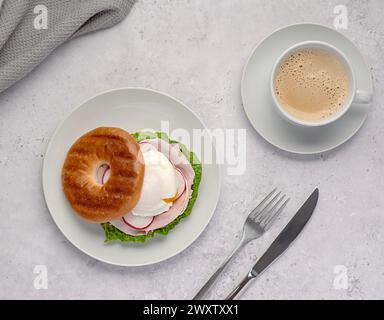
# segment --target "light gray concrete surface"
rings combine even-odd
[[[384,51],[384,3],[380,0],[328,1],[308,0],[196,0],[192,1],[140,0],[124,22],[112,29],[82,37],[62,46],[31,74],[0,96],[0,298],[57,299],[99,298],[136,299],[187,299],[192,297],[235,245],[243,218],[254,204],[255,197],[278,185],[292,196],[293,200],[283,218],[277,222],[266,236],[248,246],[231,265],[210,294],[210,298],[223,298],[264,250],[293,214],[294,210],[315,185],[320,187],[321,197],[316,211],[305,231],[285,255],[248,288],[241,298],[254,299],[384,299],[384,140],[384,112],[382,108],[384,73],[383,63]],[[104,90],[126,86],[141,86],[161,90],[181,99],[195,111],[210,128],[247,128],[247,174],[234,177],[225,176],[220,201],[215,215],[205,232],[192,246],[174,258],[156,265],[139,268],[114,267],[97,261],[81,253],[67,241],[54,224],[44,202],[41,184],[41,172],[44,152],[55,128],[71,110],[90,97]],[[372,110],[364,127],[352,140],[337,150],[311,159],[300,159],[286,155],[263,141],[249,124],[241,106],[240,83],[242,68],[252,48],[275,29],[291,23],[310,22],[333,26],[333,7],[338,4],[346,4],[349,10],[349,29],[341,31],[359,47],[371,67],[376,91]],[[47,291],[33,288],[34,265],[46,265],[49,273],[49,282]],[[335,289],[334,282],[338,265],[344,266],[348,277],[348,289]]]

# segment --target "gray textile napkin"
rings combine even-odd
[[[89,32],[110,27],[118,23],[124,19],[134,4],[135,0],[0,0],[0,93],[26,75],[57,47],[66,41]],[[43,24],[47,21],[47,25]]]

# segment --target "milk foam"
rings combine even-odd
[[[311,121],[316,122],[333,116],[342,110],[349,95],[349,80],[347,72],[341,61],[334,55],[323,49],[313,48],[305,48],[293,53],[283,62],[278,71],[275,80],[275,92],[278,100],[283,107],[288,113],[297,118],[306,121]]]

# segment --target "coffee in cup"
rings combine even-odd
[[[372,98],[372,93],[357,89],[356,77],[351,63],[344,53],[332,45],[321,41],[305,41],[294,45],[282,53],[273,66],[270,79],[270,90],[273,103],[281,117],[293,124],[305,127],[316,127],[328,125],[336,121],[350,110],[352,106],[366,105],[370,103]]]
[[[349,92],[350,86],[348,72],[344,65],[336,55],[323,48],[310,47],[306,47],[290,53],[280,65],[275,76],[274,83],[275,95],[282,108],[293,117],[306,122],[318,122],[334,116],[342,111],[350,94]]]

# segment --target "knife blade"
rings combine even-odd
[[[319,195],[319,190],[316,188],[290,221],[277,237],[264,254],[258,260],[252,269],[239,285],[225,300],[232,300],[250,280],[256,277],[261,273],[279,257],[291,244],[295,240],[309,220],[313,213],[318,201]]]
[[[252,270],[256,275],[262,272],[277,258],[285,251],[296,238],[300,233],[312,215],[317,203],[319,194],[319,190],[315,189],[311,195],[301,207],[295,215],[267,250],[261,258],[257,261]]]

